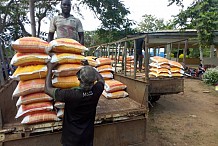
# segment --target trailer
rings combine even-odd
[[[148,112],[148,98],[146,93],[148,92],[148,85],[141,81],[136,80],[117,75],[115,75],[115,79],[120,81],[127,85],[127,91],[130,97],[118,99],[113,99],[109,100],[102,96],[99,101],[97,106],[97,110],[95,124],[95,131],[94,146],[113,146],[117,145],[122,146],[146,146],[146,123]],[[16,103],[16,99],[12,99],[12,94],[17,85],[16,81],[9,80],[7,84],[0,90],[0,107],[1,111],[0,120],[0,146],[5,146],[61,146],[60,142],[62,126],[62,122],[51,122],[28,125],[24,125],[20,124],[21,119],[14,119],[17,111]]]

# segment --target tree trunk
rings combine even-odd
[[[35,0],[29,0],[29,4],[30,16],[31,26],[32,36],[36,37],[36,28],[35,17],[34,8],[34,4]]]
[[[203,50],[201,46],[199,47],[200,55],[200,64],[204,65],[203,64]]]

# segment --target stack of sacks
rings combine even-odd
[[[83,53],[88,49],[75,40],[66,38],[62,38],[51,41],[49,44],[49,47],[47,51],[48,52],[53,53],[51,61],[51,63],[58,63],[57,69],[53,70],[54,78],[52,79],[52,83],[54,87],[63,89],[67,89],[77,87],[79,86],[79,81],[76,75],[76,74],[83,66],[81,65],[81,61],[86,59],[85,58],[82,54]],[[58,117],[62,117],[63,115],[64,103],[57,102],[53,105],[57,108],[58,112]]]
[[[105,85],[103,93],[102,93],[104,97],[109,98],[107,99],[112,99],[123,98],[128,96],[128,93],[124,90],[128,87],[127,86],[119,81],[115,80],[106,80],[105,83]]]
[[[114,62],[109,58],[97,58],[96,61],[96,69],[102,76],[105,80],[112,79],[113,79],[113,70],[114,72],[112,65],[110,65]]]
[[[169,60],[171,75],[171,77],[182,77],[184,73],[184,67],[179,63],[178,62]]]
[[[13,93],[13,98],[18,98],[17,104],[16,104],[19,108],[15,118],[23,118],[21,124],[32,124],[51,121],[56,121],[58,120],[56,112],[52,111],[53,107],[52,102],[53,98],[44,93],[45,82],[45,78],[47,73],[47,68],[46,63],[51,59],[49,55],[45,54],[45,51],[48,46],[47,42],[35,37],[26,37],[16,40],[12,45],[13,49],[18,52],[12,57],[11,64],[18,67],[14,73],[10,78],[19,81],[18,85]]]
[[[126,70],[129,72],[133,72],[134,70],[134,56],[127,56]]]
[[[149,77],[169,77],[171,76],[170,67],[168,59],[158,56],[153,56],[155,57],[150,57],[150,58],[152,62],[149,64],[150,68]]]

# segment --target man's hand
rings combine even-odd
[[[51,70],[57,66],[58,64],[59,63],[54,63],[48,62],[47,65],[48,69],[52,69]]]
[[[85,66],[88,65],[89,65],[88,60],[83,60],[82,59],[81,64]]]

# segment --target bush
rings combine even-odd
[[[208,68],[204,74],[203,76],[203,80],[206,84],[213,85],[214,85],[218,83],[218,67],[214,68]]]

